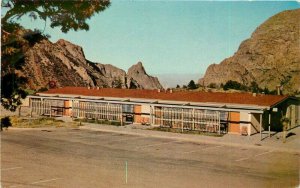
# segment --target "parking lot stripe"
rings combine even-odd
[[[43,180],[30,183],[33,184],[31,185],[42,183],[53,181],[60,179],[63,179],[61,178],[55,178],[53,179]]]
[[[216,145],[218,146],[208,147],[202,148],[198,150],[194,150],[185,152],[182,153],[184,154],[188,154],[197,152],[203,150],[215,148],[222,147],[221,145]]]
[[[144,139],[144,137],[137,137],[133,138],[123,138],[118,140],[114,140],[111,142],[116,142],[125,141],[129,140],[128,141],[140,139]]]
[[[275,150],[271,150],[264,152],[253,156],[242,158],[235,160],[237,162],[247,160],[251,158],[256,157],[270,153],[274,151]]]
[[[144,146],[136,147],[136,149],[141,149],[149,147],[158,146],[172,143],[179,142],[181,141],[169,141],[171,142],[167,142],[155,144],[146,145]]]
[[[242,158],[235,160],[237,162],[246,160],[252,157],[245,157],[247,158]]]
[[[52,178],[54,179],[42,180],[30,183],[27,185],[33,185],[41,183],[44,183],[57,180],[61,179],[63,178]],[[26,185],[13,185],[8,188],[13,188],[25,186]]]
[[[1,169],[1,171],[13,170],[22,168],[24,167],[13,167],[9,168]]]
[[[255,157],[267,154],[273,152],[275,150],[272,150],[258,154],[253,157]]]

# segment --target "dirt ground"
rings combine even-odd
[[[87,187],[176,187],[267,187],[296,187],[299,183],[299,154],[293,153],[287,153],[263,149],[259,147],[255,148],[232,147],[212,144],[203,144],[160,138],[146,137],[71,128],[38,128],[34,129],[9,130],[1,133],[1,177],[2,187],[64,187],[68,188]]]

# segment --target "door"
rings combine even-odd
[[[240,133],[240,113],[238,112],[230,112],[229,115],[229,127],[228,132],[231,133]]]
[[[142,123],[141,110],[141,105],[135,105],[134,108],[134,122],[137,123]]]

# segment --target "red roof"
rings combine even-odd
[[[158,92],[158,90],[127,89],[106,88],[102,88],[98,89],[94,88],[89,89],[86,87],[65,87],[63,88],[51,89],[47,91],[41,93],[41,94],[76,95],[87,96],[108,97],[123,98],[127,99],[129,98],[148,99],[163,100],[174,101],[197,102],[203,102],[225,104],[253,105],[264,106],[272,106],[282,101],[289,96],[273,95],[263,95],[259,94],[254,96],[250,93],[231,93],[211,92],[189,91],[176,91],[171,93],[170,91],[166,92],[164,91]]]

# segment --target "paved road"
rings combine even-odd
[[[96,131],[65,128],[49,128],[42,130],[38,129],[30,130],[10,130],[1,133],[1,169],[2,187],[68,187],[72,188],[81,187],[176,187],[257,187],[294,187],[299,185],[299,154],[287,153],[263,149],[258,146],[254,148],[233,147],[211,144],[203,144],[167,139],[129,135]],[[127,184],[126,181],[126,162],[127,164]]]

